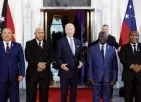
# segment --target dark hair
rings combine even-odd
[[[107,24],[104,24],[102,27],[106,26],[109,27]]]
[[[101,37],[99,36],[103,34],[107,35],[108,34],[104,31],[100,31],[98,37],[99,38]]]
[[[139,34],[137,30],[132,30],[131,32],[130,30],[129,36],[133,33],[138,33]]]

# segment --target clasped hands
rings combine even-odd
[[[38,72],[42,72],[46,67],[46,64],[48,63],[43,62],[39,62],[37,66],[37,70]]]
[[[132,70],[137,73],[140,72],[141,68],[138,64],[133,64],[131,67]]]
[[[69,64],[62,64],[61,67],[64,71],[68,71],[70,69],[66,66]],[[83,64],[80,60],[79,63],[79,64],[77,68],[79,69],[82,68]]]

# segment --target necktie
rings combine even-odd
[[[75,51],[73,41],[73,39],[70,39],[70,44],[71,50],[73,54],[74,55],[75,55]]]
[[[10,52],[9,43],[5,43],[7,44],[6,49],[6,55],[9,56]]]
[[[104,61],[104,46],[102,44],[101,49],[101,54]]]
[[[136,63],[136,56],[137,50],[136,49],[136,45],[134,43],[133,47],[133,51],[134,49],[133,54],[133,61],[135,65]]]
[[[134,54],[136,54],[137,50],[136,49],[136,45],[135,44],[133,45],[134,49]]]
[[[40,40],[39,43],[39,48],[42,49],[41,42]]]

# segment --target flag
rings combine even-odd
[[[10,28],[11,29],[13,34],[12,33],[13,37],[12,35],[12,41],[15,41],[15,29],[14,24],[11,13],[8,2],[8,0],[4,0],[2,11],[0,18],[0,40],[2,40],[1,35],[3,29],[6,28]]]
[[[134,10],[133,1],[131,0],[129,0],[128,3],[126,11],[122,25],[122,30],[121,31],[119,44],[122,46],[124,44],[128,43],[129,41],[129,35],[130,31],[135,30],[137,30],[136,23],[135,14]]]

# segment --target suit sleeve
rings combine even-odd
[[[117,50],[119,46],[119,45],[116,41],[115,37],[113,36],[112,35],[113,39],[113,45]]]
[[[56,61],[59,67],[61,67],[62,63],[63,65],[62,57],[63,49],[61,44],[61,40],[59,40],[57,44],[56,55]]]
[[[91,48],[89,48],[88,55],[88,79],[91,80],[93,79],[93,75],[92,74],[93,70],[92,69],[92,62],[93,64],[92,53]]]
[[[31,49],[32,51],[30,44],[30,42],[26,42],[25,53],[25,57],[27,62],[30,63],[31,63],[37,66],[39,62],[33,59],[32,59],[31,55],[32,55]]]
[[[120,60],[123,65],[127,66],[127,68],[130,68],[131,64],[132,66],[132,62],[131,62],[127,59],[126,55],[127,51],[126,53],[126,47],[123,45],[121,48],[119,55]]]
[[[19,59],[19,67],[20,71],[19,69],[19,75],[24,77],[25,73],[25,63],[23,51],[21,44],[19,47],[20,47],[19,50],[19,57],[18,55]]]
[[[117,80],[118,72],[118,67],[117,60],[117,56],[115,50],[114,48],[114,50],[113,63],[113,80]]]

